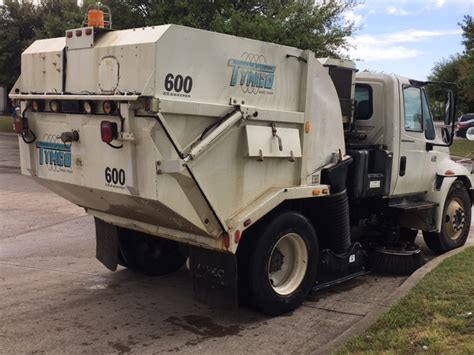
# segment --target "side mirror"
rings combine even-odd
[[[451,130],[446,127],[442,127],[441,134],[442,132],[442,138],[443,142],[447,144],[450,143],[452,136]],[[473,138],[474,140],[474,137]]]
[[[444,124],[447,125],[451,125],[454,119],[455,112],[455,108],[454,95],[452,90],[447,90],[446,102],[445,107],[445,113]]]
[[[470,141],[474,141],[474,127],[470,127],[466,132],[466,138]]]

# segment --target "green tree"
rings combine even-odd
[[[114,27],[119,28],[125,28],[167,24],[171,23],[240,36],[312,50],[319,56],[338,56],[339,49],[347,47],[347,37],[351,35],[354,29],[354,24],[343,20],[343,13],[350,9],[356,4],[354,0],[319,2],[315,3],[314,0],[267,0],[263,1],[251,0],[244,1],[238,0],[217,0],[201,1],[185,0],[163,1],[141,0],[111,0],[107,2],[112,8]]]
[[[8,89],[13,85],[17,78],[20,71],[20,54],[35,38],[39,29],[43,26],[43,22],[39,14],[36,6],[28,2],[20,3],[16,1],[9,0],[5,0],[4,5],[0,6],[0,85],[5,85]]]
[[[171,23],[230,34],[312,50],[319,56],[338,56],[340,49],[347,47],[347,39],[354,31],[354,24],[344,20],[343,13],[356,5],[355,0],[321,1],[306,0],[186,0],[104,0],[112,9],[113,28],[119,29],[167,24]],[[92,0],[85,0],[83,6],[79,7],[76,0],[40,0],[32,1],[6,0],[0,7],[0,85],[11,87],[20,74],[20,55],[35,39],[64,36],[65,29],[81,27],[86,6],[96,2]]]
[[[466,48],[462,53],[454,55],[435,64],[429,77],[430,80],[456,82],[459,88],[458,97],[458,109],[462,112],[474,112],[474,22],[472,16],[467,15],[463,17],[463,22],[459,24],[463,32],[463,44]]]
[[[41,18],[44,22],[42,27],[38,32],[36,38],[47,38],[64,36],[65,31],[68,29],[80,27],[83,19],[83,14],[82,9],[78,7],[76,0],[43,0],[39,3],[38,12]]]
[[[42,38],[59,37],[64,35],[66,29],[79,27],[82,21],[82,13],[75,0],[43,0],[36,3],[23,1],[5,0],[2,6],[0,4],[0,85],[5,85],[7,89],[11,88],[19,76],[21,63],[21,54],[35,39]]]

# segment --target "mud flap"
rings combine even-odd
[[[235,255],[229,253],[223,253],[195,247],[190,247],[190,265],[193,283],[194,298],[211,306],[229,309],[235,309],[238,307],[237,260]]]
[[[105,266],[112,271],[116,271],[117,267],[118,259],[118,228],[95,217],[96,241],[96,258]]]

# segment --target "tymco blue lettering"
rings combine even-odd
[[[38,150],[39,165],[45,165],[62,167],[71,168],[72,164],[72,159],[71,146],[66,145],[61,143],[57,143],[49,142],[39,141],[35,143]]]
[[[232,67],[230,86],[235,86],[240,85],[244,90],[250,88],[263,88],[269,90],[273,90],[273,88],[276,66],[250,61],[235,59],[229,59],[228,65]],[[263,56],[252,55],[253,58],[265,59]],[[254,93],[258,93],[258,91],[251,91]]]

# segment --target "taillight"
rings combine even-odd
[[[19,135],[21,135],[28,131],[29,127],[27,118],[24,118],[20,116],[17,116],[15,119],[14,123],[15,127],[15,132]]]
[[[118,138],[118,131],[117,124],[113,122],[107,121],[102,121],[100,126],[101,130],[101,138],[103,142],[107,143],[111,143],[113,140]]]
[[[92,34],[92,29],[90,28],[86,28],[85,30],[85,34],[88,36]]]
[[[81,37],[82,35],[82,30],[76,30],[76,35],[77,37]]]
[[[66,34],[67,39],[68,38],[72,38],[73,36],[73,32],[71,31],[67,31]]]

